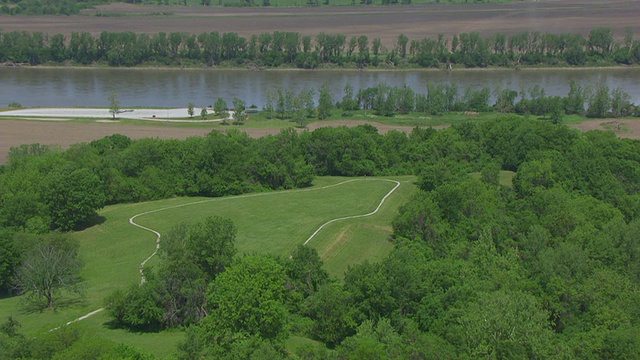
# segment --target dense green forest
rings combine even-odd
[[[105,64],[111,66],[159,65],[164,66],[229,66],[272,67],[286,66],[310,69],[335,66],[368,67],[414,67],[437,68],[456,66],[472,68],[493,66],[498,67],[541,66],[626,65],[640,64],[640,41],[634,39],[633,31],[627,30],[621,42],[616,42],[611,28],[595,28],[586,37],[580,34],[560,34],[525,32],[509,36],[500,33],[483,38],[477,33],[461,33],[448,39],[441,35],[436,38],[410,39],[401,33],[392,47],[386,47],[379,38],[369,39],[366,35],[349,37],[343,34],[321,33],[313,37],[294,32],[278,32],[257,34],[246,38],[234,33],[208,33],[196,34],[180,33],[136,34],[132,32],[103,32],[98,37],[85,32],[72,34],[68,40],[63,34],[51,34],[20,32],[0,32],[0,62],[35,65],[44,64]]]
[[[392,225],[395,250],[380,263],[366,263],[349,268],[343,282],[329,279],[315,250],[300,246],[290,258],[235,255],[235,227],[229,219],[211,218],[190,226],[178,225],[167,236],[161,256],[163,260],[143,285],[120,290],[105,300],[108,309],[117,325],[144,332],[186,326],[187,337],[177,350],[180,358],[300,358],[304,359],[419,358],[549,358],[636,359],[640,353],[640,244],[640,141],[619,139],[611,132],[591,131],[584,134],[560,124],[505,115],[484,123],[462,123],[443,130],[415,129],[410,135],[394,131],[382,136],[371,126],[324,128],[300,134],[289,131],[255,140],[235,131],[182,141],[150,139],[133,141],[117,135],[62,151],[30,145],[13,150],[8,164],[2,167],[2,254],[11,254],[0,269],[22,262],[16,241],[24,231],[47,231],[46,222],[63,229],[72,227],[63,210],[79,202],[57,203],[82,193],[93,202],[87,215],[105,203],[194,194],[219,195],[307,185],[315,175],[359,175],[418,174],[419,193],[401,208]],[[117,358],[151,358],[127,346],[91,340],[70,328],[34,340],[21,335],[14,319],[0,326],[0,348],[7,358],[64,358],[102,352]],[[321,341],[326,347],[307,346],[293,354],[285,352],[284,341],[291,334]],[[511,187],[499,184],[499,170],[516,171]],[[48,207],[58,209],[50,213],[37,212]]]

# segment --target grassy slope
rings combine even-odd
[[[19,312],[19,298],[0,299],[0,320],[12,314],[23,324],[22,331],[27,334],[38,334],[101,307],[103,298],[114,290],[139,281],[138,264],[154,250],[155,235],[129,225],[127,220],[135,214],[177,205],[181,207],[141,216],[135,220],[140,224],[164,233],[178,222],[195,222],[213,214],[231,218],[238,228],[237,245],[240,253],[267,253],[286,256],[299,244],[303,243],[320,225],[334,218],[373,212],[381,199],[396,184],[370,179],[359,179],[342,185],[324,189],[318,188],[348,180],[343,178],[325,177],[317,179],[310,190],[278,192],[244,196],[209,199],[201,198],[177,198],[151,202],[110,206],[100,211],[105,222],[75,234],[81,244],[81,256],[87,265],[81,274],[85,278],[86,298],[83,303],[74,305],[56,312],[25,314]],[[325,227],[311,242],[325,260],[328,271],[335,277],[341,277],[348,266],[365,260],[376,261],[391,251],[392,245],[388,240],[391,230],[389,225],[399,206],[409,198],[414,190],[413,177],[397,177],[403,183],[374,216],[337,222]],[[122,329],[107,329],[108,316],[103,312],[82,322],[87,331],[99,337],[140,347],[159,355],[170,354],[184,334],[178,331],[163,332],[155,334],[134,334]],[[153,259],[149,265],[157,264],[158,259]],[[198,204],[185,205],[203,200],[207,201]]]

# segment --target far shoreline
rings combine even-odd
[[[478,72],[507,71],[573,71],[596,70],[636,70],[640,69],[640,65],[583,66],[553,66],[531,67],[497,67],[455,68],[451,69],[439,68],[401,67],[402,68],[386,67],[371,67],[361,68],[339,67],[321,67],[313,69],[307,69],[292,67],[266,67],[257,69],[252,67],[202,66],[198,67],[192,66],[185,67],[169,66],[153,66],[117,67],[96,65],[92,66],[82,65],[13,65],[9,63],[0,63],[0,67],[7,69],[14,69],[18,70],[27,69],[54,69],[87,70],[148,71],[229,71],[258,72],[361,72]]]

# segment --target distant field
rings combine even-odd
[[[9,120],[0,118],[0,164],[6,163],[9,148],[25,144],[56,144],[64,148],[76,143],[93,141],[114,134],[120,134],[136,139],[151,137],[166,139],[184,139],[191,136],[204,136],[212,131],[224,131],[228,129],[239,129],[254,138],[279,133],[282,129],[296,126],[288,120],[266,120],[261,116],[251,115],[243,126],[229,125],[225,126],[215,123],[176,123],[146,122],[142,120],[122,120],[115,122],[99,122],[95,119],[68,119],[68,121],[34,121],[17,118]],[[485,113],[471,116],[460,113],[452,113],[441,116],[427,116],[423,114],[407,115],[397,115],[393,117],[372,116],[370,111],[366,117],[359,111],[346,119],[337,112],[330,120],[310,122],[305,128],[311,131],[320,127],[353,126],[368,124],[375,126],[381,134],[385,134],[389,131],[394,130],[410,133],[415,126],[440,128],[466,121],[487,121],[496,117],[496,113]],[[640,121],[633,119],[601,119],[593,120],[582,117],[566,116],[564,122],[568,125],[585,131],[592,130],[613,130],[620,138],[640,139]]]
[[[53,328],[103,306],[103,298],[114,290],[139,281],[138,264],[154,251],[155,235],[130,225],[127,220],[134,215],[147,211],[175,207],[136,218],[136,222],[164,233],[179,222],[191,223],[215,215],[231,218],[238,229],[237,244],[240,254],[255,253],[288,256],[297,245],[304,243],[317,228],[329,220],[345,216],[365,214],[375,210],[383,197],[397,184],[370,178],[357,178],[345,183],[349,178],[324,177],[316,180],[313,187],[308,189],[218,198],[178,198],[144,203],[109,206],[100,212],[105,222],[74,234],[81,244],[81,256],[86,265],[82,275],[85,280],[86,298],[83,303],[53,312],[22,314],[19,310],[18,298],[0,299],[0,320],[12,314],[23,324],[22,331],[31,335]],[[333,277],[341,277],[348,266],[367,260],[375,261],[385,256],[394,246],[389,240],[391,232],[390,223],[397,210],[414,193],[413,177],[393,177],[402,184],[385,202],[378,213],[373,216],[336,222],[323,229],[308,245],[316,248],[325,262],[326,267]],[[99,337],[127,343],[166,355],[167,343],[174,344],[182,338],[182,332],[165,332],[133,336],[125,330],[112,330],[105,326],[109,316],[101,313],[82,322],[82,326]],[[154,258],[148,266],[157,265],[158,259]],[[163,343],[157,350],[156,343]]]
[[[637,35],[640,31],[640,2],[635,0],[595,1],[591,0],[543,1],[517,1],[507,4],[481,4],[386,6],[345,6],[244,8],[189,6],[137,6],[120,3],[102,6],[78,16],[30,16],[26,22],[23,16],[3,16],[2,21],[2,31],[39,31],[47,33],[62,33],[68,36],[73,32],[86,31],[95,34],[105,31],[133,31],[139,33],[178,32],[198,33],[205,32],[236,32],[243,36],[272,31],[292,31],[314,36],[321,32],[342,33],[348,36],[366,35],[371,39],[378,37],[388,46],[393,46],[398,35],[403,33],[413,40],[443,34],[448,37],[462,32],[477,32],[485,36],[499,32],[509,34],[527,31],[588,34],[591,29],[599,27],[611,27],[618,38],[623,37],[625,27],[631,27]],[[91,16],[99,13],[112,16]]]
[[[266,120],[251,116],[249,121],[241,126],[230,125],[226,126],[215,123],[173,123],[151,122],[140,120],[121,120],[114,122],[104,122],[94,119],[67,119],[59,121],[52,118],[48,121],[40,120],[36,121],[23,119],[18,117],[8,120],[0,118],[0,164],[6,163],[7,158],[10,148],[25,144],[56,144],[66,149],[73,144],[92,141],[114,134],[120,134],[136,139],[151,137],[166,139],[184,139],[191,136],[204,136],[212,131],[225,131],[229,129],[238,129],[245,132],[252,137],[259,137],[279,133],[282,129],[294,127],[295,124],[287,120]],[[306,129],[313,130],[320,127],[333,126],[354,126],[368,123],[378,128],[383,134],[391,130],[409,132],[417,125],[428,126],[426,119],[396,119],[380,117],[355,118],[361,120],[337,120],[341,117],[336,116],[336,120],[311,122]]]
[[[361,0],[314,0],[318,3],[317,7],[338,6],[360,6],[364,7],[381,4],[381,0],[373,0],[373,4],[369,5],[361,4]],[[308,7],[308,0],[269,0],[269,7]],[[217,6],[232,7],[234,6],[239,7],[244,6],[245,0],[211,0],[211,6]],[[411,0],[411,5],[433,5],[438,0]],[[459,4],[463,4],[468,0],[441,0],[440,3]],[[166,3],[168,1],[168,5],[183,5],[185,0],[162,0]],[[187,4],[191,6],[201,5],[202,0],[187,0]],[[263,7],[264,0],[253,0],[254,7]],[[492,0],[491,3],[509,3],[513,0]],[[401,6],[401,4],[390,5],[393,6]]]

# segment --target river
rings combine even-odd
[[[633,103],[640,104],[640,68],[557,69],[516,70],[508,69],[503,70],[405,71],[329,71],[294,71],[274,70],[260,71],[238,70],[190,70],[43,68],[18,68],[2,67],[0,71],[0,108],[14,101],[28,107],[47,107],[108,106],[109,94],[115,92],[123,107],[186,107],[190,101],[199,106],[212,105],[219,96],[225,98],[230,105],[234,97],[242,98],[249,105],[254,104],[260,107],[264,106],[266,90],[277,87],[289,88],[297,90],[307,87],[316,89],[325,83],[329,86],[336,100],[342,99],[345,83],[351,83],[357,91],[362,88],[371,87],[383,82],[396,86],[407,84],[417,92],[425,93],[428,82],[439,84],[456,84],[462,94],[467,87],[480,88],[485,86],[493,89],[499,86],[516,90],[540,85],[548,96],[567,96],[570,79],[587,86],[604,83],[612,90],[619,87],[629,94]]]

